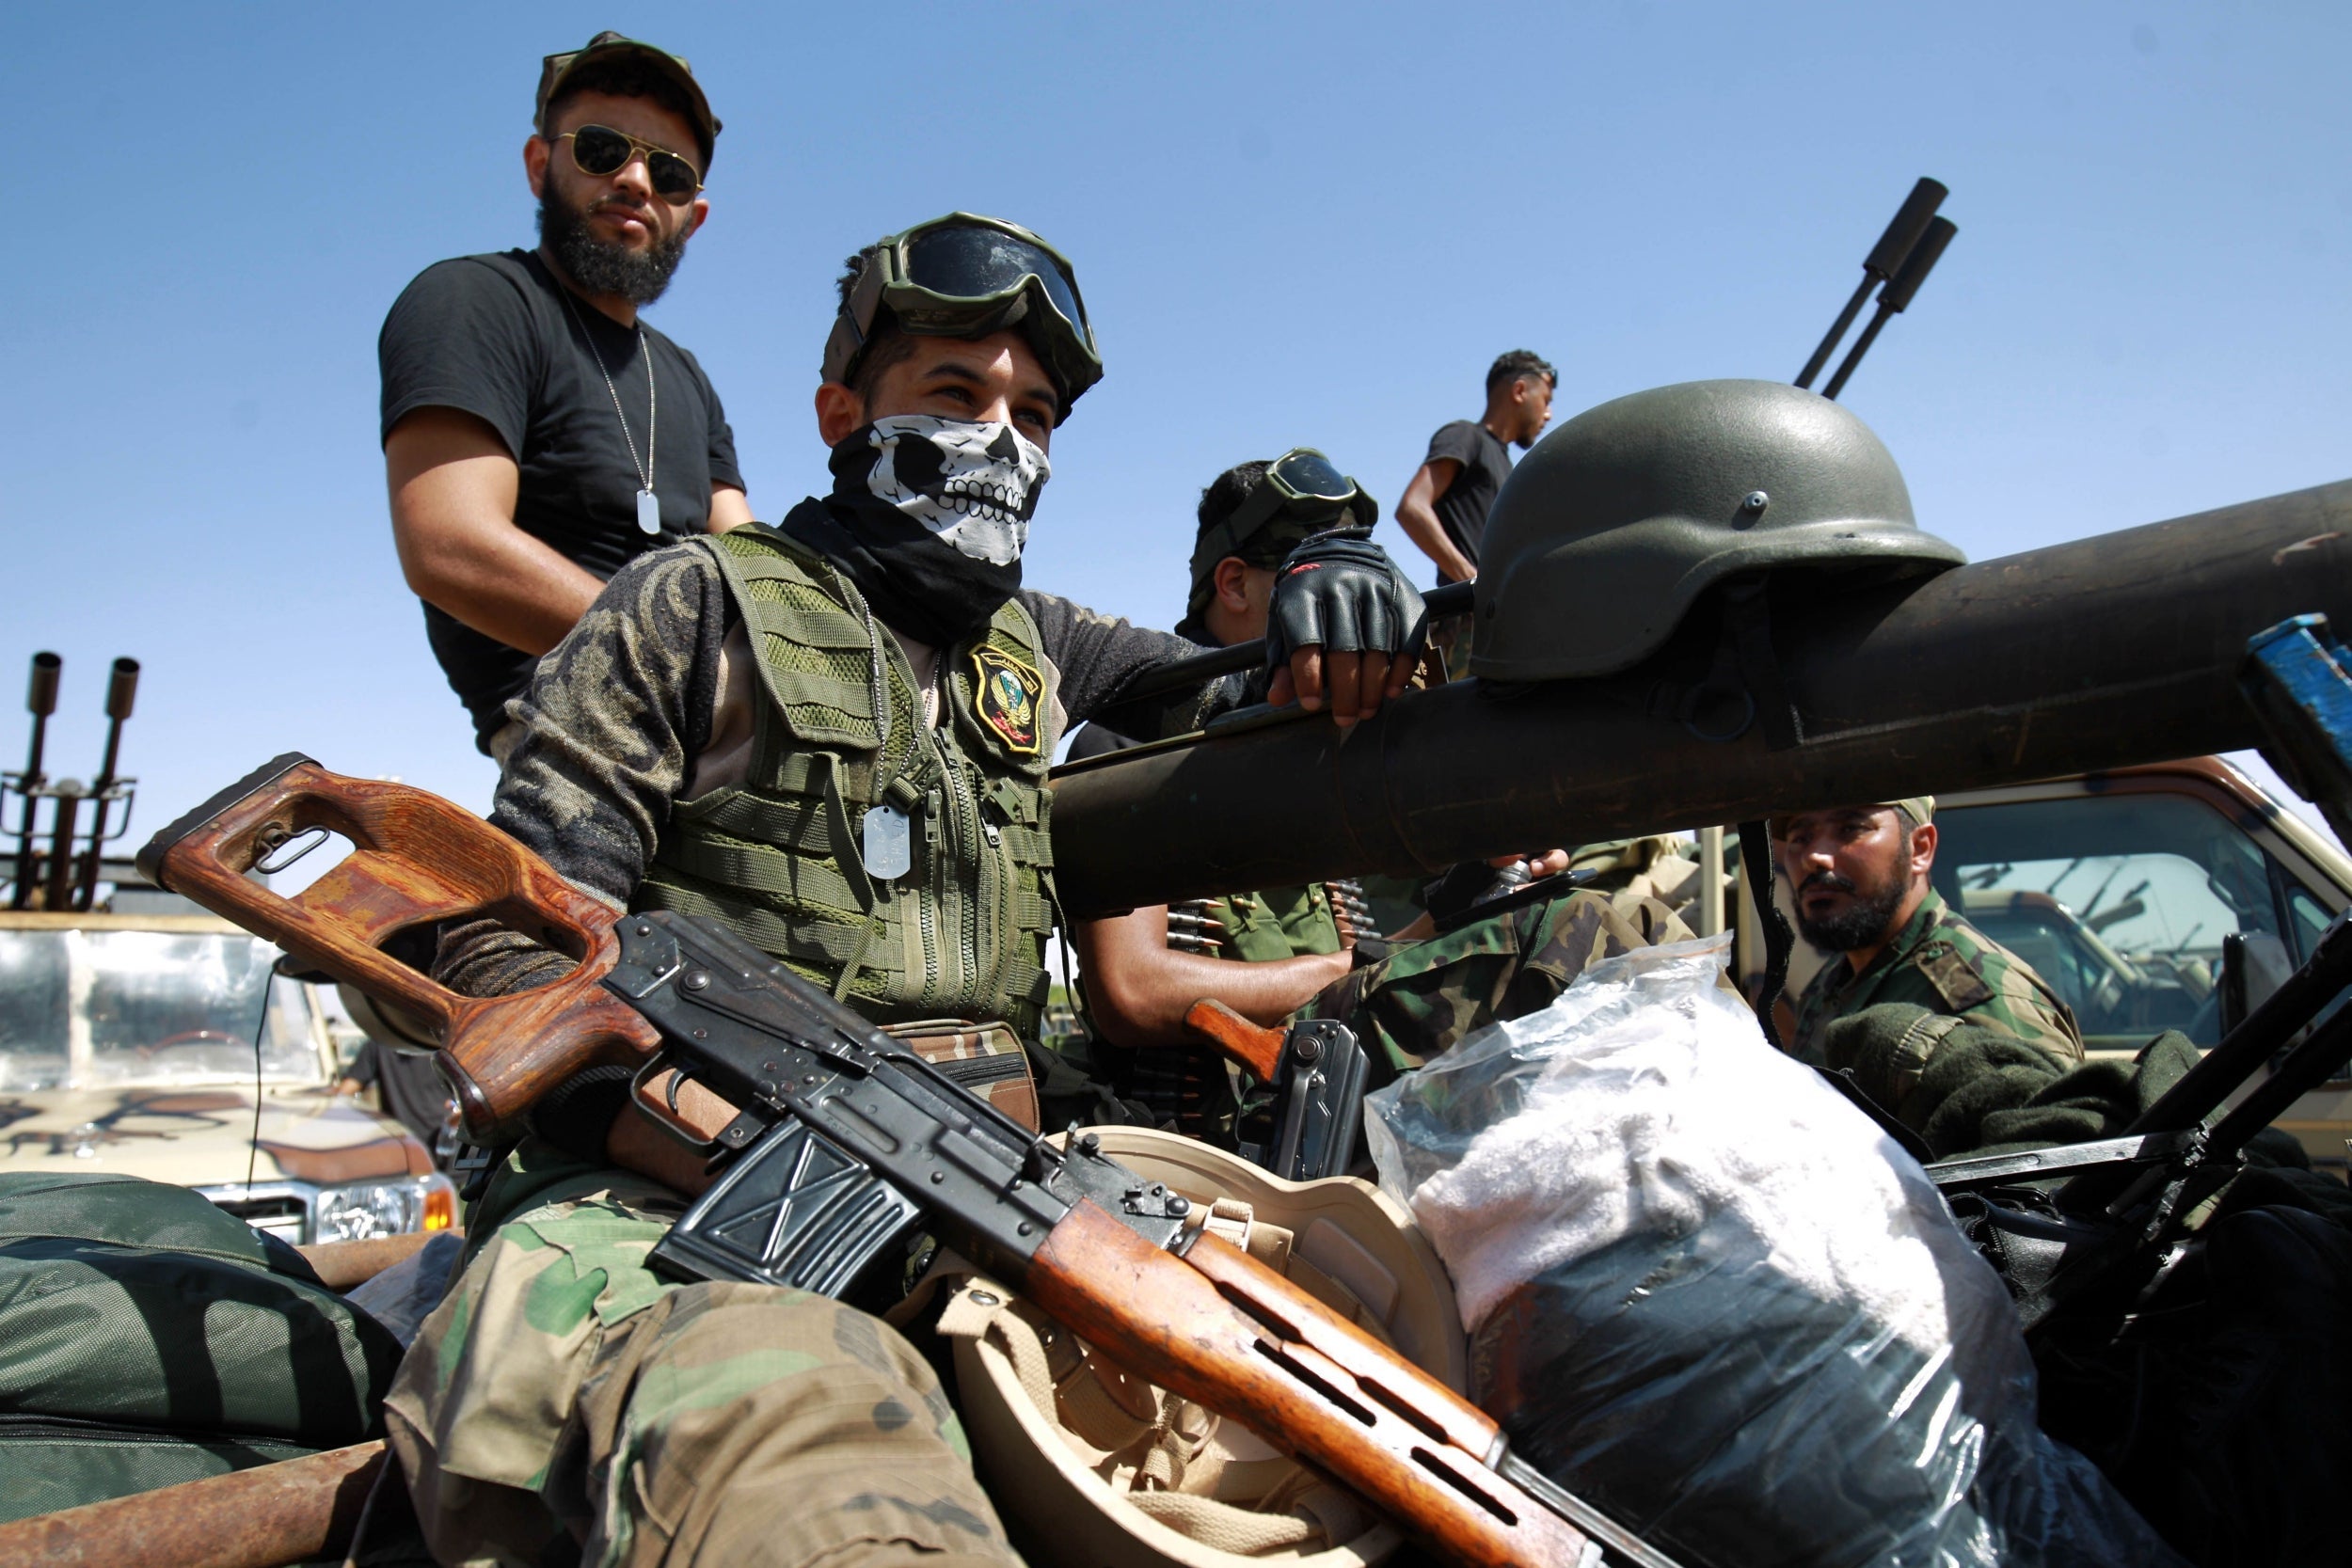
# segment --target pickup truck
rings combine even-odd
[[[48,1169],[117,1172],[188,1186],[254,1226],[296,1245],[450,1228],[455,1222],[455,1193],[421,1144],[397,1124],[334,1092],[340,1068],[316,988],[276,974],[278,949],[139,879],[128,863],[108,862],[100,905],[89,913],[0,910],[0,1172]]]

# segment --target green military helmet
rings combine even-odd
[[[1879,575],[1931,575],[1965,561],[1963,551],[1917,528],[1901,473],[1877,436],[1850,410],[1813,392],[1772,381],[1719,380],[1679,384],[1629,395],[1587,410],[1555,429],[1518,466],[1494,505],[1482,544],[1470,671],[1481,678],[1524,681],[1596,675],[1629,668],[1663,645],[1704,590],[1736,574],[1778,567],[1868,569]]]

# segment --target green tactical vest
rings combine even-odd
[[[1342,941],[1323,885],[1317,883],[1305,886],[1226,895],[1200,901],[1205,910],[1225,926],[1224,948],[1227,958],[1252,962],[1272,961],[1301,956],[1338,952]]]
[[[874,620],[854,587],[820,555],[760,524],[692,542],[712,553],[746,626],[762,690],[746,782],[675,806],[633,907],[711,915],[881,1023],[946,1017],[1008,1023],[1033,1041],[1049,984],[1044,947],[1052,927],[1047,774],[1056,743],[1054,696],[1036,626],[1017,601],[1007,601],[983,632],[941,652],[944,721],[927,728],[913,671],[896,639]],[[869,877],[861,849],[866,812],[887,801],[912,818],[912,868],[890,882]]]

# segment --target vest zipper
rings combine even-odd
[[[940,751],[944,766],[951,813],[955,820],[959,849],[969,847],[976,877],[966,897],[959,900],[958,937],[961,966],[961,997],[984,1004],[989,998],[981,989],[980,944],[977,927],[989,888],[992,857],[981,848],[981,822],[977,796],[950,747],[941,746]]]

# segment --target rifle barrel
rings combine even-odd
[[[73,862],[72,849],[79,807],[84,792],[78,781],[61,780],[53,789],[54,811],[52,846],[46,869],[45,910],[61,912],[70,907]]]
[[[1824,396],[1834,400],[1842,389],[1889,318],[1906,309],[1957,231],[1957,226],[1939,216],[1930,221],[1919,241],[1882,293],[1876,312],[1848,356],[1822,391]]]
[[[1881,278],[1866,270],[1865,276],[1793,383],[1797,388],[1808,389],[1842,340]]]
[[[1849,329],[1874,286],[1892,277],[1912,253],[1948,190],[1940,182],[1922,177],[1914,187],[1863,262],[1864,278],[1793,384],[1800,388],[1809,388]]]
[[[108,793],[119,781],[118,763],[123,724],[132,714],[140,668],[137,660],[119,657],[113,662],[104,710],[110,722],[101,771],[91,789],[95,806],[87,847],[81,858],[71,907],[80,911],[92,908],[102,860],[110,803]]]
[[[46,721],[55,712],[62,661],[56,652],[43,651],[33,654],[26,706],[33,720],[27,765],[19,782],[24,798],[12,888],[11,908],[21,910],[29,907],[38,855],[35,834],[39,790],[44,783],[43,770]]]

